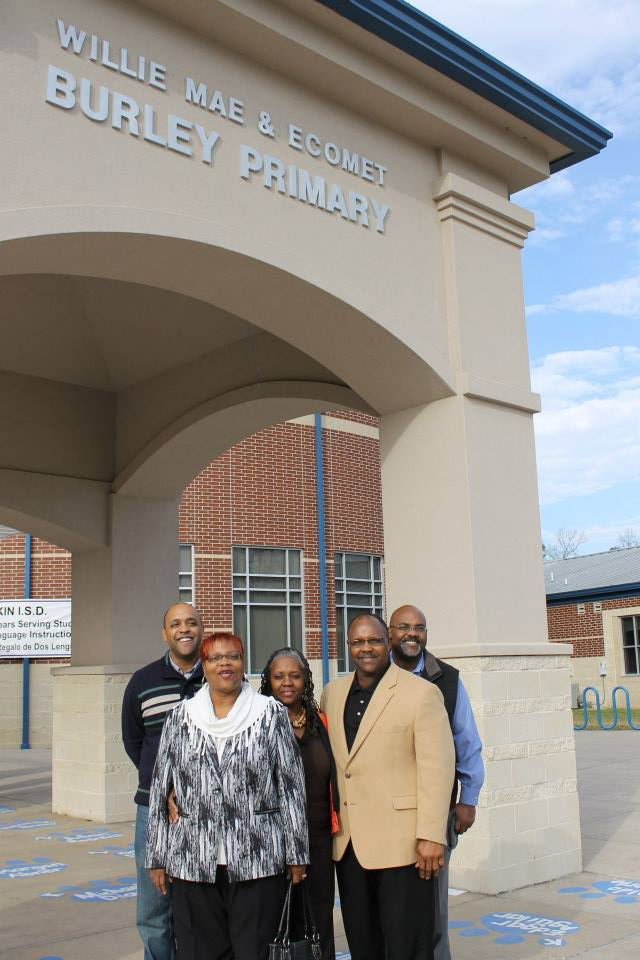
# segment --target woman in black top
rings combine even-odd
[[[338,800],[336,770],[326,730],[326,721],[315,700],[311,670],[305,657],[294,648],[285,648],[272,652],[263,672],[260,693],[272,696],[287,707],[292,727],[300,747],[305,775],[310,848],[310,862],[307,882],[314,918],[319,932],[323,960],[335,960],[335,951],[333,927],[334,885],[334,867],[332,859],[332,834],[338,830],[337,810],[339,805]],[[302,904],[296,903],[296,914],[300,917]]]

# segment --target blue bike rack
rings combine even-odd
[[[587,694],[592,691],[595,696],[597,723],[601,730],[612,730],[616,728],[618,724],[618,710],[616,698],[617,692],[621,691],[624,695],[626,703],[626,722],[630,729],[635,730],[640,730],[640,726],[635,725],[632,720],[630,695],[628,689],[622,685],[618,685],[613,688],[611,693],[613,717],[611,724],[605,724],[602,719],[600,694],[596,687],[590,686],[585,687],[582,692],[583,704],[583,721],[581,725],[574,726],[574,730],[578,731],[587,729],[588,723],[588,711]]]

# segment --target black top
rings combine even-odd
[[[425,679],[435,684],[440,690],[443,696],[445,708],[448,715],[450,725],[453,729],[453,721],[457,700],[459,672],[456,668],[437,658],[425,649],[424,669],[420,675]],[[455,774],[450,804],[452,808],[456,805],[458,794],[458,778]]]
[[[137,804],[148,806],[150,784],[164,722],[167,715],[181,700],[192,697],[201,687],[203,682],[203,672],[199,659],[193,675],[187,679],[171,665],[168,650],[163,657],[140,669],[133,674],[125,690],[122,707],[122,733],[125,750],[139,771],[139,785],[134,799]]]
[[[350,752],[354,742],[364,713],[380,681],[386,672],[390,664],[388,662],[384,670],[371,686],[364,688],[360,687],[356,672],[346,700],[344,712],[344,723],[345,735],[348,749]]]
[[[453,717],[456,709],[459,675],[459,671],[447,663],[437,658],[425,649],[424,656],[424,667],[421,676],[438,686],[443,696],[445,706],[451,727],[453,724]]]
[[[312,734],[307,724],[304,734],[298,741],[301,751],[305,777],[308,822],[310,842],[330,836],[331,822],[329,793],[331,768],[330,758],[320,734]]]

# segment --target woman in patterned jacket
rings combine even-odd
[[[146,861],[153,882],[162,893],[168,893],[167,879],[172,881],[172,902],[178,960],[265,960],[278,923],[285,892],[286,871],[295,884],[304,878],[309,857],[304,772],[286,709],[276,701],[255,692],[244,678],[244,652],[241,639],[227,633],[215,633],[203,638],[200,655],[207,684],[192,699],[183,701],[166,718],[151,785]],[[173,786],[180,815],[176,823],[168,823],[167,796]]]

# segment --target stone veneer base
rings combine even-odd
[[[581,870],[581,845],[574,734],[570,697],[570,655],[558,655],[550,645],[548,654],[447,658],[459,670],[471,700],[482,741],[486,775],[473,828],[461,838],[451,860],[450,885],[470,891],[492,894],[550,880]]]

